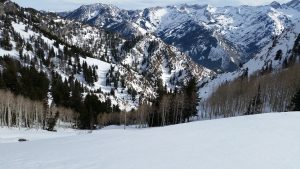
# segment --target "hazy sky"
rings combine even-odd
[[[175,4],[180,4],[184,3],[191,4],[210,4],[216,6],[225,6],[248,5],[262,5],[270,3],[275,0],[12,0],[22,6],[27,7],[32,7],[36,9],[42,10],[53,11],[63,11],[72,10],[84,4],[100,3],[111,4],[115,5],[121,8],[130,9],[140,9],[148,7],[159,6],[163,6]],[[278,0],[278,2],[283,3],[290,1],[291,0]]]

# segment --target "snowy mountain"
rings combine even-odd
[[[286,4],[286,6],[296,9],[299,11],[300,9],[300,1],[298,0],[294,0],[290,1],[290,2]]]
[[[122,39],[119,35],[97,28],[82,24],[82,23],[65,20],[51,13],[42,13],[33,9],[24,9],[9,1],[0,4],[1,12],[0,28],[1,40],[8,40],[7,48],[1,45],[0,50],[0,56],[8,56],[19,61],[24,65],[33,66],[40,70],[47,73],[52,80],[51,72],[58,73],[63,80],[73,77],[73,81],[78,81],[85,88],[84,95],[91,92],[97,94],[100,100],[104,101],[110,99],[114,105],[118,105],[122,109],[130,110],[137,107],[140,100],[147,100],[155,98],[157,85],[161,81],[168,89],[181,88],[191,77],[195,77],[201,81],[214,75],[214,72],[196,64],[187,56],[174,47],[166,44],[158,38],[148,34],[129,40]],[[94,69],[93,79],[89,80],[85,72],[81,70],[86,63],[88,68]],[[110,14],[114,16],[113,12],[117,10],[110,6],[100,6],[110,10]],[[50,104],[53,96],[49,96]],[[29,60],[34,60],[34,65]],[[19,46],[29,46],[27,48]]]
[[[293,109],[293,101],[297,92],[299,84],[299,78],[300,44],[300,21],[284,31],[281,35],[276,37],[273,41],[269,42],[261,51],[261,52],[244,64],[239,70],[227,73],[219,74],[213,79],[202,85],[199,91],[199,96],[201,99],[198,114],[204,119],[216,118],[232,116],[247,115],[247,113],[251,107],[251,101],[256,100],[256,98],[263,98],[258,111],[260,113],[287,111]]]
[[[255,56],[259,51],[275,37],[281,34],[284,30],[300,20],[299,1],[295,0],[285,4],[281,4],[277,2],[264,6],[214,7],[210,5],[184,5],[162,7],[148,8],[141,10],[129,11],[120,9],[110,5],[97,4],[83,6],[76,10],[64,15],[67,19],[72,19],[86,23],[119,33],[126,37],[130,37],[143,34],[149,32],[159,37],[165,42],[173,45],[190,56],[194,61],[211,69],[217,70],[218,69],[229,71],[236,70],[239,66]]]
[[[125,130],[121,128],[112,127],[90,133],[83,131],[58,130],[58,132],[48,132],[40,130],[32,129],[31,130],[0,128],[0,132],[1,136],[0,141],[0,168],[11,169],[21,169],[25,168],[38,169],[42,168],[47,169],[78,169],[82,168],[89,169],[96,169],[100,168],[111,169],[117,169],[121,167],[125,169],[139,168],[150,169],[158,168],[169,169],[180,169],[184,168],[197,169],[239,169],[237,168],[249,169],[284,168],[295,169],[299,167],[300,148],[299,144],[300,140],[299,129],[300,131],[300,116],[299,112],[289,112],[287,113],[271,113],[267,114],[207,121],[203,121],[164,127],[141,129],[129,128]],[[18,138],[24,138],[30,141],[20,143],[17,142]]]
[[[239,70],[232,72],[220,74],[212,80],[209,81],[203,88],[199,90],[201,98],[208,98],[215,90],[219,86],[224,83],[230,82],[237,78],[243,76],[246,71],[248,76],[261,73],[267,69],[271,69],[275,71],[281,70],[286,67],[291,63],[288,62],[294,62],[295,60],[299,61],[300,51],[299,53],[300,41],[300,21],[292,26],[285,30],[284,30],[282,34],[278,36],[272,41],[271,41],[261,49],[260,53],[258,54],[243,65]]]

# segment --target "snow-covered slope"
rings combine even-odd
[[[270,69],[277,71],[288,66],[289,62],[295,61],[299,61],[299,50],[300,42],[299,44],[300,38],[300,21],[291,26],[287,29],[283,31],[283,33],[278,36],[268,43],[255,57],[251,59],[247,62],[238,70],[233,72],[220,74],[216,76],[213,80],[209,80],[209,82],[203,85],[203,87],[199,90],[200,96],[204,100],[210,96],[221,84],[229,82],[241,76],[245,75],[249,76],[254,74],[258,74],[265,70]]]
[[[19,139],[25,139],[29,141],[31,141],[58,138],[72,136],[86,134],[89,132],[87,131],[83,131],[71,129],[63,128],[59,128],[57,132],[51,132],[44,130],[38,129],[12,128],[11,128],[4,127],[0,128],[0,144],[7,143],[13,143],[18,142]]]
[[[115,7],[99,4],[83,6],[75,11],[69,13],[65,18],[74,19],[86,23],[102,27],[106,29],[120,33],[127,37],[134,35],[143,34],[150,32],[161,38],[169,44],[174,45],[191,56],[193,60],[209,68],[213,69],[234,70],[242,63],[246,62],[259,52],[272,38],[281,34],[288,27],[300,20],[299,1],[295,0],[286,4],[282,4],[275,2],[265,6],[250,6],[228,7],[215,7],[208,5],[183,5],[162,7],[148,8],[143,10],[129,11],[119,9]]]
[[[9,1],[4,4],[0,3],[0,6],[4,6],[6,14],[11,20],[10,26],[0,28],[0,38],[3,31],[11,32],[10,37],[13,49],[9,51],[0,46],[0,56],[8,55],[23,62],[20,58],[19,54],[28,55],[29,58],[38,60],[43,70],[49,74],[54,71],[60,74],[63,79],[68,79],[71,75],[90,91],[98,93],[99,98],[103,101],[110,99],[114,105],[118,104],[123,109],[130,110],[138,106],[140,100],[156,98],[156,89],[158,81],[162,80],[164,84],[169,88],[181,88],[190,77],[195,76],[201,81],[207,77],[213,76],[214,72],[204,67],[195,64],[188,56],[181,52],[175,47],[168,45],[158,38],[150,34],[146,34],[134,40],[127,40],[123,39],[117,34],[107,32],[104,30],[77,22],[65,20],[57,16],[50,13],[43,13],[30,9],[24,9]],[[82,64],[86,62],[88,66],[95,67],[98,78],[93,84],[88,84],[84,78],[83,72],[78,71],[72,72],[72,68],[77,67],[78,63]],[[44,46],[45,60],[49,59],[52,67],[43,65],[42,59],[36,57],[37,46]],[[29,44],[34,47],[31,51],[26,48],[17,48],[13,34],[18,34],[23,42]],[[65,54],[66,47],[73,48],[76,54],[73,53],[66,61],[62,61],[61,56]],[[106,6],[98,4],[100,7],[92,6],[97,9],[100,8],[110,9],[110,13],[116,13],[117,9],[107,5]],[[55,57],[50,59],[48,58],[50,48],[54,48]],[[137,92],[136,99],[132,99],[129,89]],[[6,19],[1,19],[0,24],[4,25]],[[115,94],[110,94],[113,89]]]
[[[180,169],[184,168],[195,169],[253,169],[280,168],[297,169],[300,165],[300,136],[299,132],[300,128],[300,112],[290,112],[286,113],[274,113],[217,120],[196,122],[159,128],[122,130],[124,129],[101,130],[88,134],[77,136],[71,136],[60,138],[51,138],[40,140],[31,141],[20,143],[8,143],[0,144],[0,168],[7,169],[21,169],[25,168],[32,169],[83,169],[96,169],[100,168],[111,169],[117,169],[121,168],[128,169],[138,168],[149,169],[155,169],[159,168],[168,169]],[[7,129],[0,128],[1,133]],[[9,132],[4,136],[9,138]]]

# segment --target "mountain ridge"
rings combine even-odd
[[[100,27],[110,31],[117,32],[126,37],[138,36],[149,32],[160,38],[167,43],[175,46],[188,55],[196,62],[209,68],[215,70],[233,71],[237,69],[239,65],[245,63],[261,50],[273,37],[281,34],[283,30],[299,20],[299,16],[300,12],[295,8],[291,7],[296,1],[284,4],[274,3],[265,6],[214,7],[210,5],[188,5],[186,4],[161,7],[146,8],[142,10],[126,10],[117,8],[111,16],[108,10],[100,9],[105,11],[104,15],[93,16],[93,18],[89,20],[89,13],[93,13],[90,8],[88,11],[78,11],[79,9],[91,7],[89,6],[82,6],[75,10],[64,18],[78,20],[88,24]],[[190,45],[183,46],[188,43]]]

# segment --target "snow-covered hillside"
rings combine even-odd
[[[262,72],[263,70],[270,69],[277,71],[283,69],[284,65],[292,59],[299,60],[293,53],[294,48],[298,45],[299,47],[300,27],[300,22],[297,22],[284,31],[281,35],[278,36],[267,44],[256,56],[244,64],[241,68],[236,71],[217,75],[213,80],[209,80],[199,91],[199,96],[205,100],[206,99],[211,96],[211,95],[220,85],[234,80],[237,78],[246,74],[249,76]]]
[[[19,54],[27,55],[29,59],[36,59],[39,63],[40,69],[49,74],[54,71],[60,74],[64,80],[72,76],[91,92],[96,92],[102,102],[108,99],[110,99],[114,105],[118,104],[120,108],[128,111],[138,106],[140,100],[151,99],[156,98],[156,87],[158,81],[162,80],[164,84],[169,88],[181,88],[187,80],[194,76],[201,81],[206,78],[214,75],[214,72],[202,66],[195,64],[188,56],[181,52],[175,47],[168,45],[161,40],[149,34],[143,36],[133,41],[122,39],[119,35],[107,32],[104,30],[77,22],[65,20],[57,16],[50,13],[43,13],[34,10],[21,8],[17,5],[9,1],[0,4],[0,6],[5,8],[4,14],[13,21],[6,21],[5,17],[0,20],[0,24],[3,25],[7,22],[9,26],[0,28],[0,39],[4,32],[12,32],[7,35],[11,40],[12,50],[5,50],[0,46],[0,56],[8,55],[23,62]],[[90,84],[85,80],[83,71],[70,71],[75,68],[84,63],[85,61],[89,67],[95,67],[97,76],[97,80]],[[28,46],[32,45],[32,49],[25,47],[22,48],[18,47],[15,38],[16,34],[20,37],[21,41]],[[72,54],[67,60],[67,62],[62,60],[62,56],[68,53],[64,49],[70,48],[77,54]],[[45,57],[41,59],[36,57],[36,52],[39,45],[43,47],[42,52]],[[133,90],[137,93],[134,100],[128,90]],[[51,58],[49,52],[53,47],[55,57]],[[49,60],[51,67],[46,65],[42,60]],[[105,6],[113,11],[113,7]]]
[[[127,11],[110,5],[98,4],[83,6],[76,10],[64,16],[69,19],[73,19],[123,34],[125,36],[139,35],[149,32],[153,33],[169,44],[175,45],[176,47],[185,52],[195,61],[209,68],[214,69],[233,70],[238,68],[239,64],[246,62],[259,52],[273,37],[279,35],[293,24],[300,20],[299,1],[295,0],[285,4],[274,2],[268,5],[262,6],[214,7],[210,5],[182,5],[162,7],[147,8],[143,10]]]
[[[0,144],[0,168],[7,169],[21,169],[25,168],[30,169],[83,169],[96,169],[100,168],[111,169],[117,169],[121,168],[128,169],[138,168],[149,169],[155,169],[159,168],[168,169],[180,169],[184,168],[195,169],[262,169],[271,168],[298,169],[300,165],[300,136],[299,132],[300,128],[300,112],[290,112],[286,113],[275,113],[238,117],[218,120],[204,121],[159,128],[141,129],[111,129],[94,131],[90,134],[86,134],[56,138],[51,138],[51,134],[45,135],[42,140],[35,140],[19,143],[4,143]],[[17,132],[5,132],[13,129],[0,128],[1,137],[7,138],[11,135],[17,136]],[[27,131],[20,131],[18,136],[24,136]]]

